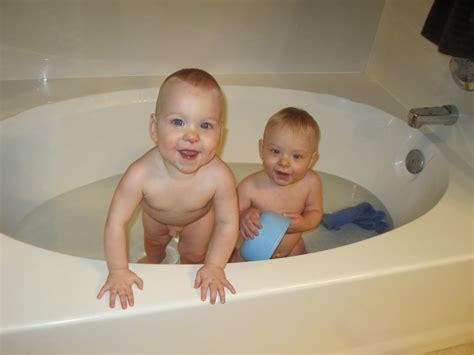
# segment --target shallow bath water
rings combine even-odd
[[[56,197],[42,204],[29,213],[18,225],[14,237],[19,240],[43,248],[71,255],[96,259],[104,259],[103,243],[103,231],[108,207],[115,189],[122,175],[117,175],[80,187]],[[363,187],[343,178],[319,171],[322,181],[323,188],[324,210],[327,214],[347,207],[351,207],[361,202],[370,202],[377,210],[382,210],[387,214],[386,221],[392,225],[389,213],[377,197]],[[304,234],[304,239],[308,252],[314,252],[333,248],[352,243],[375,236],[376,232],[365,230],[353,224],[347,224],[337,231],[330,231],[322,226]],[[134,262],[144,255],[143,240],[143,230],[138,210],[130,224],[128,249],[130,262]],[[229,163],[231,168],[238,182],[246,176],[260,169],[261,165],[253,163]],[[176,241],[172,240],[167,250],[168,256],[163,263],[173,263],[177,260],[176,249]]]

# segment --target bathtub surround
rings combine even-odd
[[[3,15],[1,48],[2,64],[0,79],[5,80],[138,76],[165,75],[184,67],[200,67],[212,73],[308,73],[361,72],[365,69],[384,2],[380,0],[191,0],[106,0],[94,1],[72,0],[65,1],[47,0],[1,0],[0,11]]]
[[[461,90],[454,82],[451,76],[449,68],[450,56],[438,52],[437,46],[432,43],[421,35],[423,25],[433,2],[432,0],[386,0],[367,68],[367,75],[384,88],[407,109],[415,107],[434,106],[453,104],[457,106],[462,116],[474,116],[474,106],[473,101],[474,93]],[[473,126],[461,121],[457,124],[465,131],[472,131]]]
[[[425,20],[433,2],[429,0],[387,0],[382,15],[374,44],[368,64],[367,71],[369,78],[379,84],[401,104],[407,110],[418,107],[449,105],[456,105],[459,110],[459,118],[456,124],[452,126],[424,126],[420,130],[436,142],[448,159],[472,176],[472,170],[474,166],[473,154],[474,150],[474,92],[462,90],[457,85],[451,76],[449,66],[450,56],[439,53],[436,46],[420,34]],[[400,117],[406,119],[407,113]]]

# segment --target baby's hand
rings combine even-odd
[[[201,287],[201,300],[206,301],[208,289],[210,289],[210,300],[211,304],[215,304],[217,296],[217,293],[219,293],[220,300],[223,305],[225,302],[225,291],[224,286],[228,288],[234,295],[236,292],[233,286],[227,279],[224,272],[223,268],[213,264],[206,264],[199,269],[196,276],[194,288],[198,288]]]
[[[134,301],[132,287],[133,283],[135,283],[141,291],[143,288],[143,280],[139,277],[133,272],[128,269],[123,269],[121,270],[116,270],[110,271],[106,282],[100,291],[97,297],[99,300],[108,291],[110,292],[109,305],[111,308],[115,308],[115,300],[117,295],[119,296],[122,308],[123,309],[127,309],[127,304],[133,307]]]
[[[242,215],[240,219],[240,229],[242,236],[245,240],[251,239],[255,239],[255,237],[259,235],[259,231],[262,227],[262,224],[260,222],[260,211],[254,208],[248,208]]]
[[[289,213],[283,213],[283,216],[290,218],[291,218],[291,222],[287,232],[290,233],[304,232],[304,223],[305,222],[304,218],[301,214],[295,213],[291,213],[287,212]]]

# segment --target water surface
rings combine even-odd
[[[14,237],[19,240],[43,248],[71,255],[104,260],[103,233],[107,212],[112,196],[121,176],[117,175],[72,190],[47,201],[30,212],[18,225]],[[363,187],[343,178],[319,171],[322,181],[325,213],[331,213],[347,207],[351,207],[363,202],[370,202],[376,209],[386,211],[388,224],[392,224],[387,210],[374,194]],[[347,224],[337,231],[330,231],[321,226],[311,231],[304,233],[304,240],[308,252],[316,252],[341,246],[369,238],[377,234],[373,231],[368,231],[353,224]],[[129,241],[128,245],[130,262],[134,262],[144,256],[143,237],[143,228],[141,224],[140,212],[137,210],[129,227]],[[233,171],[237,181],[260,169],[261,164],[237,163],[228,164]],[[163,262],[168,263],[176,260],[175,248],[176,243],[174,239],[168,249],[170,256]]]

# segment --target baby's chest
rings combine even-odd
[[[206,207],[213,198],[215,191],[211,187],[204,185],[199,186],[191,184],[155,184],[148,186],[144,193],[144,202],[149,206],[157,210],[165,210],[170,211],[174,210],[183,212],[188,211],[195,211]]]
[[[259,210],[265,211],[270,210],[281,213],[288,212],[300,213],[305,210],[306,200],[307,194],[303,191],[296,190],[288,191],[269,190],[267,191],[262,191],[259,193],[255,193],[253,203]]]

